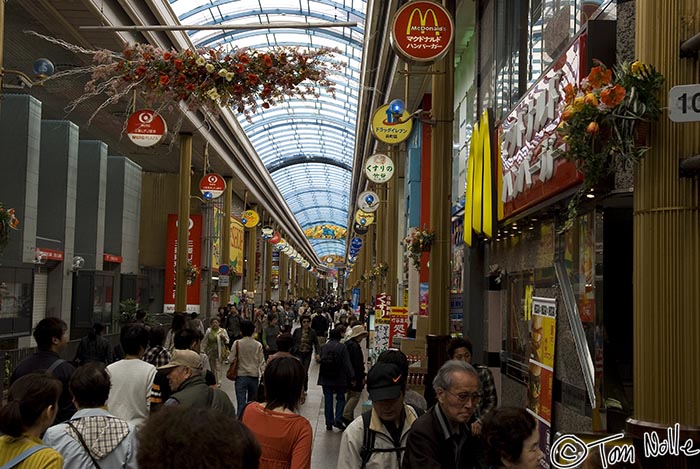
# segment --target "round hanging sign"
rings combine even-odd
[[[358,207],[365,212],[374,212],[378,209],[380,200],[378,195],[372,191],[364,191],[359,195],[358,200]]]
[[[409,112],[404,110],[402,114],[398,115],[390,111],[390,104],[384,104],[375,111],[372,118],[372,124],[371,129],[374,136],[379,140],[388,144],[397,144],[407,140],[411,133],[413,121]]]
[[[451,16],[447,9],[440,4],[432,1],[420,0],[415,0],[406,3],[394,13],[390,30],[390,39],[391,45],[395,52],[407,61],[428,64],[440,59],[448,52],[454,38],[454,24]]]
[[[262,239],[268,240],[268,239],[272,238],[273,234],[274,234],[274,230],[273,228],[268,226],[264,226],[261,230],[261,235]]]
[[[247,228],[251,228],[257,226],[260,220],[258,215],[256,211],[252,210],[247,210],[242,213],[241,217],[241,221],[243,225]]]
[[[357,249],[361,248],[363,243],[361,238],[357,237],[353,238],[352,237],[351,244],[350,242],[351,247]]]
[[[353,230],[355,234],[362,235],[366,234],[368,230],[368,226],[364,225],[360,225],[359,223],[355,222],[353,225]]]
[[[372,213],[365,212],[361,210],[357,210],[355,217],[355,220],[359,225],[364,226],[368,226],[372,224],[374,220],[374,214]]]
[[[167,126],[165,120],[154,111],[145,109],[134,112],[127,120],[126,133],[130,140],[138,146],[143,147],[150,147],[156,145],[164,138],[167,133]]]
[[[223,177],[215,173],[211,173],[203,176],[200,181],[199,186],[201,192],[206,199],[216,199],[222,195],[226,187],[225,181]]]
[[[376,183],[384,183],[391,179],[394,173],[394,165],[391,159],[387,155],[381,154],[375,154],[370,156],[364,166],[366,175],[369,180]]]
[[[272,244],[276,244],[280,242],[281,238],[279,232],[275,231],[268,241],[268,242]]]

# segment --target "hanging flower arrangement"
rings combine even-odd
[[[656,121],[660,114],[658,94],[665,79],[653,66],[637,62],[617,64],[612,71],[599,62],[579,85],[568,84],[565,88],[565,108],[557,130],[568,147],[561,153],[568,159],[574,161],[585,178],[582,186],[569,203],[564,230],[570,228],[576,215],[580,198],[594,188],[604,176],[638,162],[649,148],[645,138],[649,122]]]
[[[0,253],[2,253],[10,239],[10,234],[11,230],[16,230],[19,224],[19,220],[16,216],[13,208],[6,209],[1,201],[0,204]]]
[[[198,266],[194,265],[188,259],[185,269],[185,275],[188,285],[191,285],[199,276],[201,272],[200,268]]]
[[[435,233],[423,227],[423,229],[414,231],[405,237],[403,241],[404,246],[407,248],[407,254],[411,259],[416,269],[420,269],[420,260],[423,252],[429,252],[435,237]]]
[[[221,107],[228,107],[248,117],[260,107],[267,108],[292,97],[318,97],[320,90],[324,89],[334,96],[334,84],[328,77],[331,70],[339,70],[343,64],[331,61],[331,57],[337,50],[325,47],[306,50],[287,47],[277,47],[262,51],[244,48],[228,51],[222,49],[164,50],[149,44],[136,44],[128,46],[121,54],[108,50],[87,50],[61,40],[29,32],[73,51],[93,55],[93,65],[57,73],[47,80],[53,80],[70,75],[89,74],[91,78],[86,85],[85,94],[69,104],[68,111],[94,97],[106,94],[108,99],[100,105],[94,114],[134,92],[147,104],[158,110],[164,107],[182,102],[191,110],[201,110],[218,113]]]

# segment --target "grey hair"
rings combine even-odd
[[[462,372],[474,375],[478,379],[478,374],[473,366],[461,360],[456,360],[452,359],[444,363],[437,373],[433,381],[433,389],[437,392],[438,387],[448,391],[452,384],[453,378],[453,373],[458,372]]]

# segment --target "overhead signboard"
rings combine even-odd
[[[368,226],[372,224],[374,220],[374,214],[372,213],[365,212],[361,210],[357,210],[355,217],[355,220],[359,225],[364,226]]]
[[[201,179],[199,185],[200,190],[204,197],[208,199],[215,199],[221,196],[226,188],[226,184],[224,178],[218,174],[214,173],[210,173],[204,175]]]
[[[448,52],[454,38],[454,26],[452,17],[445,7],[436,2],[419,0],[408,2],[398,9],[392,20],[390,35],[391,44],[395,52],[407,61],[424,64],[433,62],[440,59]]]
[[[378,195],[372,191],[364,191],[359,195],[358,200],[358,207],[365,212],[374,212],[378,209],[380,200]]]
[[[379,140],[388,144],[395,144],[403,142],[410,136],[413,122],[410,113],[405,110],[400,116],[390,111],[389,104],[384,104],[377,109],[373,115],[372,120],[372,125],[371,129],[374,136]]]
[[[136,111],[130,116],[127,121],[126,131],[127,135],[132,142],[141,147],[150,147],[156,145],[164,138],[167,133],[167,126],[165,120],[154,111],[148,109]]]
[[[251,228],[256,227],[260,220],[257,212],[253,210],[247,210],[242,213],[241,217],[241,221],[243,225],[247,228]]]

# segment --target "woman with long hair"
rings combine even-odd
[[[241,419],[254,435],[262,448],[260,463],[260,469],[306,469],[310,467],[312,443],[312,428],[310,422],[304,417],[296,413],[303,395],[303,387],[306,380],[306,373],[302,364],[296,357],[284,356],[270,360],[263,375],[263,380],[266,391],[266,398],[264,403],[252,402],[246,406]]]
[[[61,382],[48,374],[30,373],[16,380],[9,389],[7,404],[0,409],[0,431],[3,435],[0,439],[0,466],[51,469],[61,469],[63,465],[63,458],[57,451],[44,445],[40,437],[53,423],[58,410],[58,400],[62,390]]]

